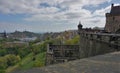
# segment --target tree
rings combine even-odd
[[[7,63],[8,66],[12,66],[15,65],[19,60],[20,62],[20,57],[18,56],[16,56],[12,54],[9,54],[5,56]]]

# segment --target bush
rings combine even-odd
[[[12,66],[15,65],[19,60],[20,62],[20,57],[19,56],[11,55],[13,54],[9,54],[5,56],[6,62],[7,60],[7,64],[8,66]]]
[[[8,64],[7,66],[7,62],[5,58],[4,57],[0,57],[0,69],[4,69],[7,68]],[[0,73],[1,73],[1,72],[0,71]]]
[[[0,73],[5,73],[5,70],[0,70]]]

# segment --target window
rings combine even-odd
[[[52,48],[49,48],[49,51],[52,52]]]

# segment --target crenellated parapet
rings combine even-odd
[[[89,40],[97,41],[103,43],[105,43],[112,46],[116,46],[115,47],[114,49],[118,49],[120,46],[120,34],[116,34],[102,33],[90,33],[86,32],[88,33],[81,33],[80,36],[85,38]]]
[[[107,53],[115,51],[120,51],[120,34],[110,33],[106,33],[104,32],[106,31],[102,30],[87,28],[79,28],[80,25],[83,25],[81,24],[79,24],[78,27],[78,33],[80,36],[80,42],[79,44],[80,48],[79,46],[80,52],[80,58],[82,58],[94,56]]]

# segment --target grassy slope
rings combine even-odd
[[[29,54],[18,63],[14,66],[10,67],[6,70],[6,72],[10,72],[17,69],[24,70],[29,69],[35,67],[41,67],[45,65],[45,59],[46,57],[45,56],[46,52],[43,52],[46,50],[42,51],[41,50],[41,53],[36,54],[38,55],[33,56],[33,53],[31,53]],[[65,44],[78,44],[79,40],[79,36],[77,36],[72,39],[66,41]],[[44,49],[47,47],[45,47],[48,42],[49,44],[49,41],[47,41],[45,42],[34,46],[35,50],[36,49],[42,48],[40,49],[43,50],[44,47]],[[33,60],[33,57],[35,57],[35,60]]]
[[[41,53],[40,53],[35,56],[35,60],[34,61],[32,60],[33,56],[34,55],[30,56],[29,56],[25,59],[23,59],[22,63],[21,61],[20,69],[29,69],[33,67],[39,67],[44,66],[45,62],[45,52]]]
[[[18,63],[14,66],[10,67],[6,70],[6,72],[10,72],[16,69],[25,70],[25,69],[29,69],[35,67],[40,67],[45,65],[45,52],[41,53],[40,53],[35,56],[36,59],[34,61],[32,60],[33,56],[33,54],[31,53],[24,58]]]

